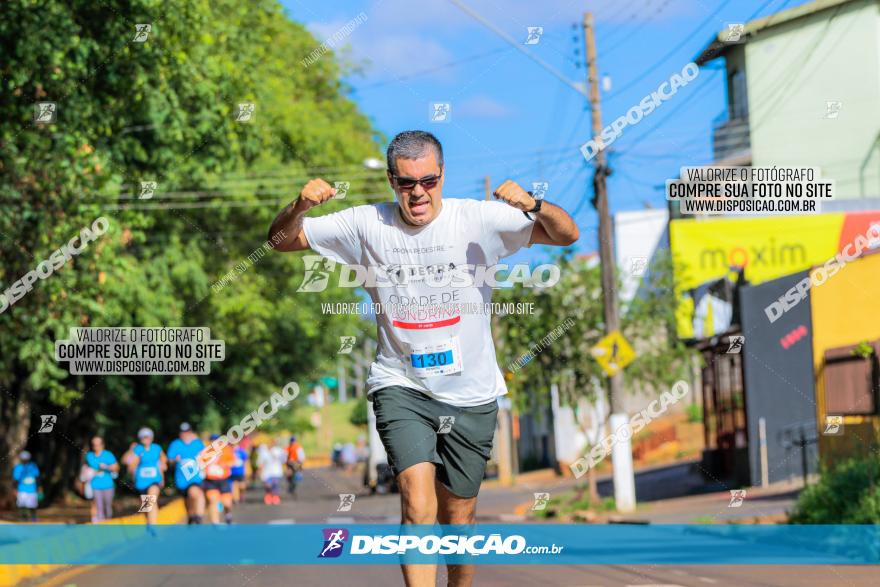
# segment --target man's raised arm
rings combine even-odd
[[[336,191],[330,184],[322,179],[311,179],[303,188],[298,198],[289,204],[280,212],[271,225],[268,236],[267,243],[275,249],[284,252],[305,250],[309,248],[309,244],[303,231],[303,220],[308,210],[327,201],[335,195]]]
[[[530,244],[543,244],[557,246],[569,246],[579,239],[579,229],[571,216],[560,207],[543,201],[540,212],[533,213],[536,222],[531,235]],[[517,209],[528,212],[536,206],[536,200],[531,195],[512,180],[507,180],[495,189],[494,196],[498,199]]]

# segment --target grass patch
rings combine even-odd
[[[355,443],[358,437],[367,433],[366,428],[353,425],[350,421],[351,412],[359,402],[355,398],[344,403],[332,403],[327,405],[322,409],[310,406],[300,408],[306,422],[317,422],[314,413],[320,413],[320,425],[297,434],[307,456],[331,455],[333,444],[337,442],[344,444],[348,442]]]
[[[551,498],[544,510],[531,511],[535,518],[545,519],[568,516],[577,512],[590,511],[597,513],[603,513],[615,511],[616,507],[614,498],[607,497],[593,504],[590,499],[587,488],[583,487]]]

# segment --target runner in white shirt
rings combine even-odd
[[[396,136],[387,147],[388,180],[397,197],[395,202],[358,206],[325,216],[306,218],[307,211],[333,197],[337,191],[322,179],[313,179],[304,186],[298,199],[283,209],[271,226],[269,242],[279,251],[311,250],[333,262],[349,265],[364,274],[374,273],[377,279],[365,289],[383,311],[377,315],[378,349],[368,380],[368,393],[375,410],[378,429],[401,490],[403,524],[465,524],[474,523],[476,498],[491,449],[496,420],[497,398],[508,391],[496,361],[488,312],[462,311],[491,302],[494,271],[484,270],[525,246],[536,243],[560,246],[572,245],[580,234],[572,218],[558,206],[536,199],[513,181],[505,181],[494,191],[495,202],[442,198],[444,175],[442,146],[432,134],[409,130]],[[434,585],[436,566],[403,565],[407,585]],[[473,574],[472,565],[449,566],[449,585],[471,585]],[[307,269],[316,267],[316,260],[307,258]]]

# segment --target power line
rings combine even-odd
[[[617,97],[643,80],[644,77],[664,63],[678,51],[683,47],[708,24],[712,21],[717,14],[729,3],[729,0],[725,0],[718,8],[705,19],[678,44],[669,51],[655,63],[638,74],[629,82],[605,98],[609,100]],[[771,2],[775,0],[768,0],[765,6]]]
[[[709,81],[705,82],[702,87],[685,98],[680,102],[653,126],[640,136],[635,139],[635,142],[628,146],[621,154],[626,153],[631,149],[642,142],[652,133],[665,123],[668,119],[674,115],[698,95],[702,93],[707,89],[712,88],[710,81],[715,79],[718,72],[716,69],[708,79]]]
[[[448,0],[464,12],[476,20],[540,66],[582,96],[587,97],[587,93],[566,77],[556,69],[524,48],[515,40],[506,33],[459,0]]]
[[[114,204],[103,206],[107,210],[178,210],[211,208],[209,209],[259,207],[271,205],[277,206],[279,202],[284,201],[283,196],[273,199],[252,201],[196,202],[182,202],[170,204],[161,202],[137,204]],[[387,193],[359,194],[356,200],[380,199],[387,200],[391,199],[391,194]]]
[[[623,45],[627,41],[638,32],[647,25],[651,18],[655,17],[662,13],[671,1],[672,0],[665,0],[665,2],[656,10],[654,14],[643,20],[630,31],[629,34],[625,34],[621,39],[610,48],[604,50],[603,54],[607,55]]]
[[[635,139],[635,142],[628,146],[622,153],[628,153],[636,146],[642,142],[685,105],[695,98],[698,94],[702,94],[710,87],[710,83],[706,82],[702,87],[678,104],[661,119],[660,119],[656,125],[652,127],[642,135]],[[772,3],[779,0],[768,0],[756,10],[747,18],[747,22],[753,20],[755,16],[761,12]],[[719,70],[714,70],[709,79],[713,80],[716,76]],[[783,6],[789,2],[791,0],[787,0]]]
[[[511,47],[500,47],[489,51],[480,53],[441,65],[397,77],[393,80],[385,80],[354,89],[360,91],[377,88],[418,77],[470,62],[476,61],[503,51],[509,51]]]
[[[616,12],[612,15],[603,18],[612,21],[624,13],[628,9],[633,7],[634,1],[630,0],[629,2],[622,4],[621,9]],[[645,0],[644,4],[648,4],[651,0]],[[634,12],[633,16],[636,14]]]
[[[760,121],[756,121],[752,127],[754,129],[759,128],[761,124],[767,120],[773,110],[785,96],[785,91],[804,70],[802,67],[792,68],[787,77],[779,82],[779,85],[768,93],[772,98],[768,97],[766,101],[774,101],[766,109],[767,114]],[[813,41],[807,45],[807,50],[803,58],[796,60],[800,64],[806,64],[811,58],[828,32],[832,22],[838,15],[844,6],[844,4],[839,4],[829,19],[825,23],[824,28],[818,32]],[[826,59],[830,53],[826,53]]]
[[[254,179],[249,181],[259,184],[259,188],[255,185],[235,185],[233,190],[227,185],[213,186],[209,188],[172,191],[156,191],[152,197],[146,198],[154,202],[206,198],[232,199],[252,196],[283,195],[290,194],[293,190],[291,184],[298,180],[305,180],[314,176],[303,176],[299,178],[285,178],[265,180]],[[566,147],[549,149],[540,149],[520,154],[511,158],[516,159],[525,158],[532,162],[531,168],[537,167],[536,157],[552,156],[542,162],[551,165],[557,165],[568,158],[566,157],[559,158],[559,155],[566,155],[576,148],[576,145]],[[136,200],[141,201],[145,200],[139,190],[135,192],[128,191],[117,194],[103,193],[94,194],[95,197],[104,199],[88,200],[83,202],[100,204],[112,200]],[[482,185],[482,180],[473,179],[470,183]],[[384,177],[374,177],[375,181],[384,182]],[[527,171],[520,169],[520,174],[527,174]],[[356,179],[351,176],[342,176],[348,179]],[[135,187],[130,184],[126,184],[122,187]],[[363,183],[367,182],[371,178],[367,177]],[[349,188],[350,194],[355,192]],[[508,159],[504,158],[505,162],[509,163]]]

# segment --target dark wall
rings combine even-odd
[[[812,328],[809,295],[771,324],[764,309],[807,276],[809,272],[800,272],[758,285],[742,288],[740,297],[742,329],[745,339],[743,358],[749,445],[749,461],[752,484],[758,485],[761,480],[759,429],[759,418],[766,418],[769,479],[771,483],[803,475],[805,456],[809,473],[817,472],[818,456],[815,390],[812,353]],[[783,345],[783,338],[799,330],[799,340],[789,339],[787,350]],[[810,443],[804,450],[799,444],[803,437]]]
[[[552,425],[553,420],[551,407],[537,409],[531,413],[520,413],[519,418],[519,428],[520,438],[515,444],[518,458],[519,472],[523,472],[538,469],[555,467],[556,463]]]

